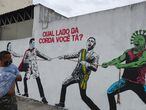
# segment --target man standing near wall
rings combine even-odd
[[[91,37],[87,39],[87,49],[82,49],[78,52],[74,54],[69,55],[65,55],[58,58],[61,59],[69,59],[78,58],[78,62],[75,69],[74,70],[70,77],[71,78],[66,79],[62,85],[60,100],[59,104],[56,104],[56,106],[63,107],[65,106],[65,102],[66,92],[67,87],[71,85],[71,84],[78,83],[79,87],[82,100],[86,103],[91,110],[100,110],[94,103],[86,94],[87,84],[88,78],[89,80],[89,76],[91,73],[91,71],[96,71],[98,67],[98,63],[99,57],[94,51],[95,50],[93,50],[96,44],[96,42],[95,38]]]
[[[111,85],[107,92],[110,108],[110,110],[117,110],[116,103],[114,96],[119,93],[122,92],[129,90],[131,90],[137,94],[146,105],[146,84],[145,86],[146,81],[145,76],[146,78],[146,51],[145,47],[146,43],[146,31],[144,30],[141,30],[134,32],[131,38],[131,42],[134,46],[135,47],[126,51],[120,56],[108,62],[102,64],[103,69],[104,68],[107,68],[108,66],[113,65],[117,67],[119,69],[124,68],[124,72],[122,78],[118,81]],[[125,65],[124,63],[121,63],[125,61]]]
[[[15,95],[15,79],[16,81],[20,81],[22,80],[21,75],[20,75],[17,67],[13,64],[11,64],[12,62],[11,53],[10,53],[7,51],[4,51],[0,52],[0,78],[1,76],[0,80],[0,84],[3,84],[0,87],[1,90],[0,90],[4,96],[3,95],[0,99],[0,110],[17,110],[17,103]]]
[[[31,40],[30,38],[29,45],[29,49],[25,51],[25,53],[21,63],[19,66],[19,70],[22,71],[26,72],[25,73],[24,80],[23,78],[24,84],[24,92],[23,96],[29,97],[27,96],[29,96],[28,92],[27,81],[30,77],[31,76],[33,76],[34,79],[36,79],[40,95],[41,99],[42,97],[42,102],[44,103],[48,103],[45,97],[43,88],[39,74],[37,60],[37,56],[45,60],[46,60],[50,61],[51,59],[51,58],[46,56],[38,51],[35,47],[35,40],[33,37]]]
[[[12,57],[17,57],[18,58],[22,57],[22,56],[12,50],[12,44],[13,43],[9,42],[8,41],[6,50],[11,53]],[[21,95],[17,81],[16,81],[15,85],[16,84],[17,91],[19,95]]]

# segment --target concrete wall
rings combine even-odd
[[[29,36],[32,36],[33,20],[27,20],[27,21],[15,23],[7,25],[1,26],[0,28],[0,32],[1,40],[7,40],[18,39],[25,38]]]
[[[53,21],[49,23],[48,28],[44,29],[41,22],[37,18],[36,20],[34,36],[36,36],[36,40],[38,49],[43,52],[47,54],[51,57],[55,57],[66,54],[76,52],[82,48],[86,48],[86,39],[91,36],[95,37],[97,41],[97,44],[95,48],[95,52],[100,55],[100,60],[99,65],[103,62],[107,61],[119,56],[126,50],[133,47],[130,44],[130,39],[133,32],[140,29],[146,29],[146,21],[145,23],[146,16],[145,12],[146,8],[146,2],[142,2],[144,3],[140,3],[119,8],[112,9],[110,10],[93,13],[85,15],[62,20]],[[71,74],[74,68],[76,63],[69,61],[59,60],[57,59],[50,62],[46,62],[43,68],[40,68],[40,71],[44,71],[42,75],[43,81],[45,85],[47,96],[51,104],[57,103],[59,101],[60,93],[62,82],[65,78]],[[99,68],[96,73],[91,75],[88,85],[87,93],[96,104],[103,110],[108,110],[108,103],[106,93],[107,88],[114,82],[118,80],[118,76],[119,70],[113,67],[107,69]],[[89,109],[85,103],[81,99],[79,94],[78,85],[73,85],[68,88],[67,93],[66,106],[71,110],[87,110]],[[131,92],[127,92],[121,95],[122,105],[118,106],[118,109],[125,110],[135,110],[141,108],[141,110],[145,110],[145,106],[142,102],[136,95]],[[61,30],[65,29],[70,31],[73,28],[78,28],[78,32],[74,33],[79,36],[82,34],[82,40],[73,41],[74,34],[70,33],[57,35],[55,31],[59,32]],[[64,38],[68,37],[70,40],[66,42],[65,41],[57,42],[55,38],[60,37]],[[55,39],[54,41],[45,43],[39,43],[40,39]],[[44,35],[44,32],[53,33],[49,35]],[[47,75],[44,78],[43,75]],[[47,76],[48,73],[48,78]],[[132,103],[131,101],[132,98]]]
[[[53,10],[43,6],[39,4],[37,4],[34,8],[34,14],[33,29],[33,36],[36,36],[37,34],[37,37],[42,30],[43,29],[45,29],[49,27],[50,22],[58,21],[59,20],[63,19],[67,19],[67,18],[59,14]]]
[[[26,7],[30,5],[32,5],[33,1],[32,3],[32,0],[13,0],[13,3],[12,0],[0,0],[0,15],[6,13],[17,10],[18,9],[20,9]]]
[[[36,39],[36,45],[37,49],[48,56],[52,58],[57,58],[50,61],[38,60],[38,63],[41,81],[44,89],[44,92],[49,104],[53,105],[59,102],[60,94],[62,83],[66,77],[70,76],[77,63],[69,60],[60,60],[56,57],[67,54],[77,52],[81,49],[86,47],[86,39],[91,36],[95,37],[97,43],[94,50],[100,57],[99,64],[114,58],[122,54],[126,50],[133,47],[130,43],[130,38],[132,34],[136,30],[142,29],[146,29],[146,21],[145,23],[146,16],[145,12],[146,8],[146,2],[128,6],[114,9],[75,17],[67,19],[55,19],[49,23],[46,19],[44,22],[40,20],[41,6],[37,5],[35,8],[33,31],[33,35]],[[110,67],[106,69],[99,67],[97,71],[92,73],[88,82],[87,94],[93,101],[101,110],[108,110],[109,106],[106,93],[108,87],[113,83],[118,80],[119,70],[114,67]],[[66,103],[66,107],[70,110],[89,110],[89,107],[81,100],[79,88],[77,84],[75,84],[67,88]],[[145,110],[146,106],[133,92],[129,91],[121,93],[121,104],[117,106],[118,110]],[[28,85],[29,97],[37,100],[41,100],[39,93],[37,84],[36,80],[31,77],[28,81]],[[23,54],[28,47],[29,38],[25,39],[11,41],[13,46],[13,50],[19,54]],[[0,50],[5,49],[8,41],[1,41],[0,44],[1,45]],[[14,58],[14,63],[18,66],[23,58]],[[23,83],[20,81],[19,85],[21,93],[23,94]],[[40,42],[40,39],[54,39],[54,41]],[[57,42],[57,38],[63,39],[67,37],[69,40],[66,41],[62,40]],[[73,39],[73,36],[77,36],[79,39]],[[22,76],[24,77],[24,72],[21,72]],[[67,30],[64,34],[62,30]],[[45,32],[49,33],[48,36]]]

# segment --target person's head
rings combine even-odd
[[[140,48],[138,49],[145,48],[146,42],[146,30],[137,30],[139,31],[135,31],[131,37],[131,45],[132,43],[135,47],[136,48]]]
[[[8,42],[7,45],[7,51],[11,51],[12,47],[12,46],[11,42]]]
[[[29,42],[29,47],[30,49],[34,49],[35,47],[35,39],[33,38],[31,38]]]
[[[93,37],[89,37],[87,40],[87,44],[86,45],[88,50],[91,50],[95,47],[96,43],[96,39]]]
[[[10,65],[12,62],[11,53],[7,51],[1,51],[0,54],[0,59],[1,65],[2,67],[6,67]]]

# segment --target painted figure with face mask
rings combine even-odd
[[[85,49],[81,49],[79,52],[69,55],[60,56],[59,59],[72,59],[77,58],[78,60],[78,62],[73,72],[70,77],[71,78],[66,79],[62,85],[60,100],[59,104],[56,104],[56,106],[63,107],[65,106],[65,102],[66,92],[67,87],[71,85],[72,84],[78,83],[80,91],[80,94],[82,99],[88,106],[91,110],[100,110],[94,103],[86,94],[87,84],[87,82],[91,73],[91,71],[96,71],[98,67],[98,63],[99,57],[94,51],[94,48],[96,44],[96,42],[95,38],[91,37],[87,39],[87,48]]]
[[[31,40],[30,38],[29,45],[29,49],[25,51],[25,53],[21,63],[19,66],[19,70],[22,71],[26,72],[25,73],[24,80],[23,78],[24,84],[24,92],[23,96],[29,97],[27,96],[29,96],[28,93],[27,81],[30,77],[31,76],[35,79],[36,79],[40,95],[41,99],[42,97],[42,102],[44,103],[48,103],[45,97],[43,88],[39,75],[37,60],[37,57],[39,57],[45,60],[46,60],[50,61],[51,59],[52,58],[48,57],[40,52],[35,48],[35,40],[33,37]]]
[[[136,93],[145,104],[146,104],[146,84],[145,86],[146,80],[145,78],[146,74],[146,47],[145,49],[146,41],[146,31],[144,30],[141,30],[134,32],[131,38],[131,44],[132,44],[135,46],[131,49],[129,49],[125,51],[122,55],[108,62],[102,64],[103,69],[104,68],[107,68],[108,66],[113,65],[117,67],[119,69],[124,68],[124,70],[122,78],[118,81],[111,85],[107,91],[108,98],[110,107],[110,110],[117,110],[116,103],[114,96],[119,93],[122,92],[129,90],[131,90]],[[125,63],[122,62],[126,61],[125,62]]]
[[[20,73],[19,75],[19,71],[17,67],[13,64],[12,63],[11,53],[7,51],[3,51],[1,52],[0,53],[0,110],[17,110],[17,103],[15,95],[15,81],[21,81],[22,79]]]

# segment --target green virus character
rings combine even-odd
[[[131,37],[131,44],[135,45],[134,46],[133,48],[126,50],[123,54],[116,58],[108,62],[103,63],[102,66],[103,68],[107,68],[109,66],[113,65],[117,67],[118,69],[122,69],[123,67],[124,71],[122,77],[120,80],[114,83],[108,88],[107,93],[110,109],[111,110],[117,110],[116,103],[114,96],[119,93],[122,92],[129,90],[131,90],[136,93],[145,104],[146,104],[146,88],[145,84],[146,68],[146,47],[145,49],[146,41],[146,30],[139,30],[135,32],[134,32],[132,36]]]

